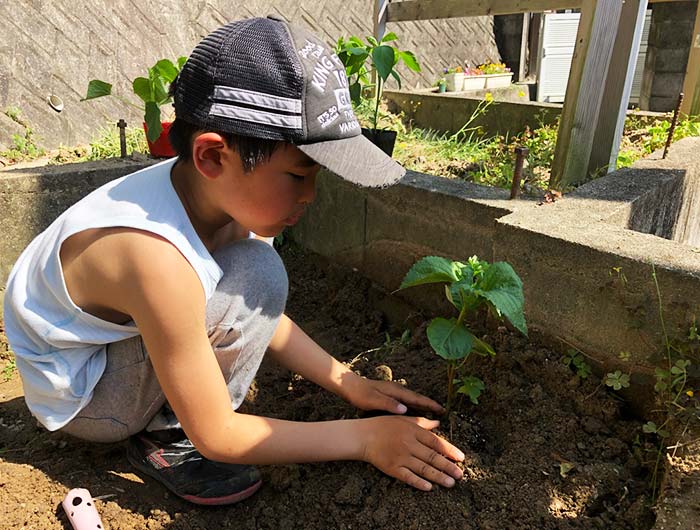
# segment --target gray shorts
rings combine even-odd
[[[263,241],[249,239],[235,242],[215,252],[213,257],[225,273],[206,307],[206,322],[209,339],[228,387],[234,410],[240,406],[255,375],[285,307],[288,288],[288,279],[283,263],[275,250]],[[86,440],[100,442],[113,442],[122,440],[144,429],[155,430],[177,426],[177,421],[169,410],[141,337],[136,337],[108,345],[106,369],[96,387],[91,402],[69,423],[61,431]]]

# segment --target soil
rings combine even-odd
[[[440,431],[467,454],[464,479],[452,489],[436,488],[428,493],[416,491],[362,462],[341,462],[307,465],[270,466],[262,469],[265,485],[255,496],[234,507],[200,508],[174,497],[153,480],[135,473],[126,461],[124,444],[94,445],[40,429],[24,407],[18,375],[3,378],[0,365],[0,503],[3,507],[1,529],[70,529],[59,503],[70,488],[85,487],[98,499],[96,505],[107,529],[322,529],[583,529],[650,529],[655,517],[650,507],[648,469],[640,463],[635,442],[642,423],[630,417],[623,402],[604,390],[594,375],[582,381],[562,362],[560,353],[500,327],[489,332],[487,337],[498,353],[494,361],[477,359],[471,368],[487,385],[478,405],[461,402],[451,421],[445,420]],[[400,341],[403,329],[390,328],[384,315],[367,302],[377,298],[377,290],[356,272],[335,266],[291,246],[282,251],[290,275],[289,315],[330,352],[367,377],[392,378],[442,402],[445,396],[445,370],[426,342],[424,321],[413,330],[410,340]],[[358,417],[358,411],[320,388],[265,362],[244,405],[246,412],[303,421]]]

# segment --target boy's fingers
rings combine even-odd
[[[431,449],[453,460],[462,462],[465,458],[464,453],[456,447],[448,442],[444,439],[430,432],[425,432],[420,434],[418,438],[421,443]]]
[[[424,410],[431,410],[439,413],[444,412],[444,408],[437,402],[427,397],[400,386],[396,385],[393,385],[393,389],[398,390],[398,395],[395,396],[405,403]]]
[[[443,473],[447,476],[448,475],[456,480],[460,480],[463,476],[463,474],[459,467],[443,456],[436,450],[423,445],[415,453],[415,457]],[[440,483],[449,487],[452,484],[446,484],[443,480]]]
[[[447,487],[451,487],[455,485],[455,479],[447,475],[430,463],[415,457],[410,459],[407,465],[408,468],[418,475],[432,482]]]
[[[417,489],[424,491],[430,491],[432,488],[432,484],[424,479],[420,477],[412,471],[406,467],[401,467],[393,476],[398,479]]]
[[[389,396],[383,395],[381,408],[386,411],[398,414],[404,414],[407,410],[406,406],[395,399]]]
[[[422,417],[405,417],[405,419],[429,431],[438,427],[441,423],[437,420],[430,420],[426,418]]]

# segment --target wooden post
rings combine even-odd
[[[520,49],[519,63],[519,67],[517,79],[519,82],[523,82],[527,74],[527,67],[526,63],[528,55],[528,46],[529,34],[530,16],[529,12],[522,15],[522,25]]]
[[[592,149],[596,127],[599,118],[603,95],[602,89],[605,85],[623,4],[618,0],[584,0],[582,4],[581,15],[564,104],[561,117],[550,182],[550,187],[554,189],[562,189],[570,185],[588,180],[588,165]]]
[[[683,89],[684,96],[684,101],[681,110],[681,114],[700,116],[700,2],[698,2],[698,6],[693,33]]]
[[[373,30],[374,37],[379,41],[385,35],[388,10],[390,0],[375,0],[374,5]]]
[[[617,158],[622,137],[644,24],[648,0],[626,0],[623,5],[612,57],[604,87],[600,113],[596,128],[587,174],[592,175],[608,173],[616,169]]]

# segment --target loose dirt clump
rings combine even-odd
[[[234,507],[200,508],[179,500],[149,478],[137,475],[126,462],[123,444],[93,445],[42,430],[25,410],[18,378],[0,384],[0,501],[4,509],[1,528],[64,529],[70,527],[58,504],[69,488],[86,486],[98,500],[97,505],[107,529],[301,529],[316,530],[369,528],[388,529],[648,529],[652,527],[647,471],[636,456],[635,439],[642,423],[628,416],[623,402],[601,389],[594,375],[582,381],[561,361],[561,354],[502,328],[488,332],[488,339],[498,352],[495,360],[477,359],[472,368],[487,384],[478,406],[462,402],[450,419],[443,419],[441,433],[466,453],[465,478],[451,490],[437,487],[428,494],[413,490],[364,463],[348,462],[263,467],[264,487],[252,498]],[[367,303],[377,297],[376,289],[356,272],[329,264],[292,246],[281,251],[290,275],[288,314],[324,347],[366,377],[391,378],[442,402],[445,397],[445,370],[426,341],[423,324],[412,330],[411,339],[399,340],[404,329],[390,329],[383,314]],[[358,417],[358,410],[311,383],[265,362],[244,406],[246,412],[293,420],[308,421]]]

